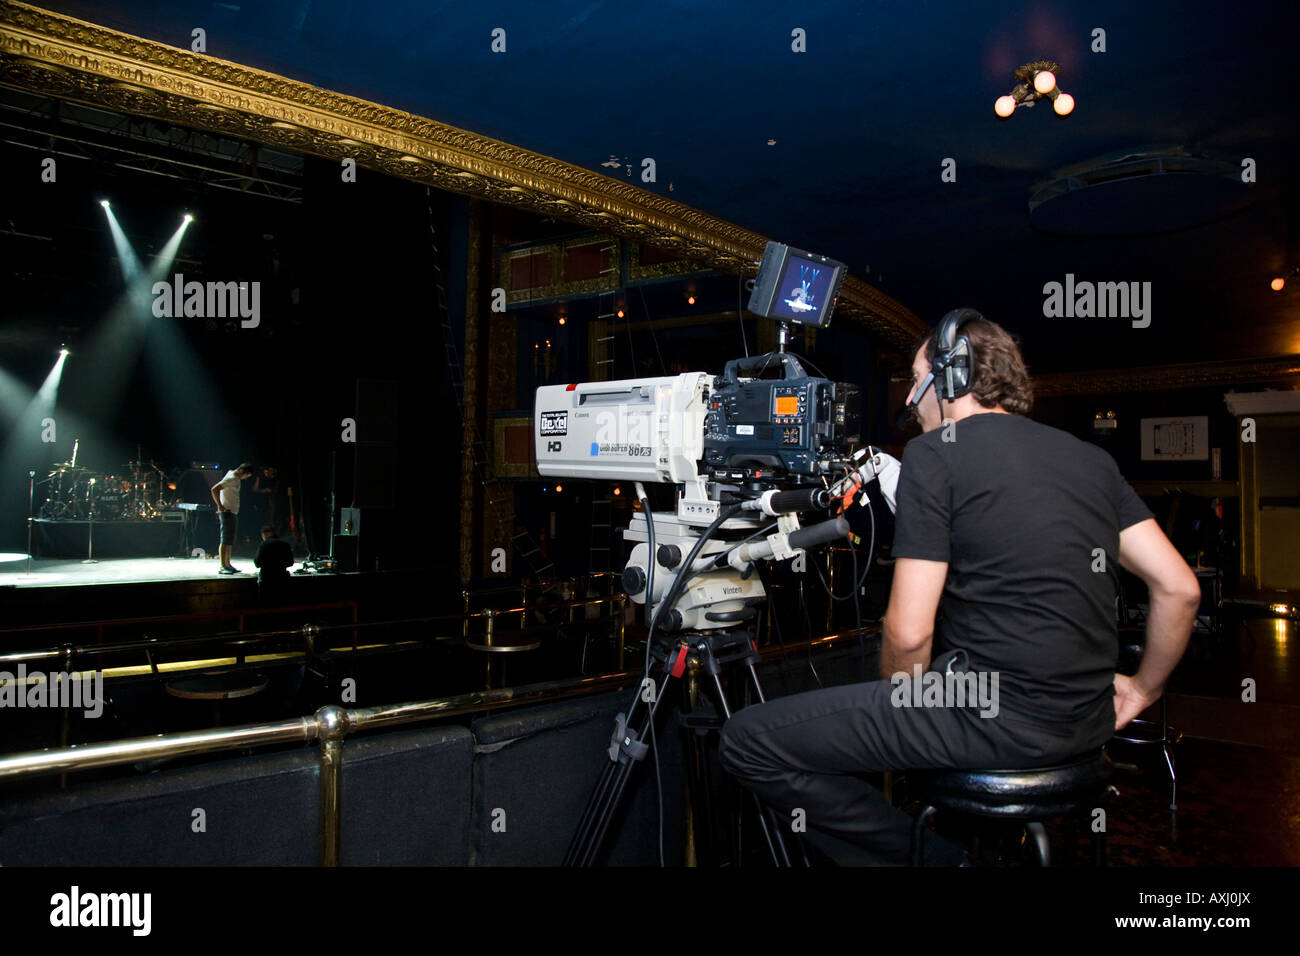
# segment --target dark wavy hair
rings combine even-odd
[[[982,407],[991,408],[999,406],[1013,414],[1028,415],[1033,405],[1033,388],[1016,339],[994,322],[982,318],[969,320],[960,326],[957,334],[968,338],[971,344],[973,373],[971,394]],[[913,357],[923,346],[927,362],[932,362],[935,353],[937,330],[933,330],[912,350]]]

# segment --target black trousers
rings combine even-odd
[[[1004,699],[996,716],[982,717],[976,707],[896,707],[891,701],[895,685],[885,680],[807,692],[744,708],[723,725],[720,754],[723,766],[788,821],[803,820],[807,842],[840,865],[907,865],[910,861],[911,816],[894,806],[861,775],[872,772],[933,768],[1022,769],[1047,766],[1101,747],[1113,733],[1113,697],[1100,701],[1097,712],[1085,720],[1049,725],[1009,713]],[[926,840],[926,865],[957,865],[963,856],[960,845],[933,835]]]

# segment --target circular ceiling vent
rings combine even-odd
[[[1238,162],[1191,155],[1176,149],[1131,152],[1105,157],[1062,171],[1053,181],[1036,186],[1029,201],[1030,223],[1036,229],[1050,233],[1075,236],[1126,236],[1166,232],[1221,220],[1247,207],[1255,200],[1250,185],[1242,181],[1243,166]]]

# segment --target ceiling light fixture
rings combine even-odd
[[[1046,60],[1039,60],[1020,66],[1014,73],[1016,84],[1011,93],[997,98],[994,108],[997,115],[1002,118],[1008,118],[1018,106],[1031,107],[1044,98],[1050,99],[1057,114],[1063,116],[1070,114],[1076,102],[1070,94],[1062,92],[1057,83],[1058,63]]]
[[[1282,291],[1285,287],[1288,281],[1300,280],[1300,266],[1296,266],[1284,274],[1278,275],[1273,278],[1270,283],[1270,287],[1273,291],[1278,292]]]

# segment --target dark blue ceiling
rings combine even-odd
[[[1297,262],[1297,133],[1293,60],[1299,21],[1296,3],[1150,2],[827,2],[474,2],[320,0],[268,3],[185,0],[58,0],[42,6],[186,49],[194,27],[206,30],[207,53],[426,116],[623,179],[774,238],[834,256],[930,321],[957,304],[974,305],[1023,335],[1031,366],[1065,368],[1300,352],[1300,291],[1271,294],[1266,279]],[[1181,148],[1236,164],[1249,155],[1260,175],[1249,207],[1217,222],[1153,236],[1073,239],[1031,228],[1027,203],[1035,187],[1066,167],[1155,145]],[[1043,286],[1068,274],[1097,281],[1152,281],[1153,328],[1043,317]],[[998,121],[991,103],[1011,87],[1014,67],[1040,56],[1060,62],[1060,85],[1078,101],[1073,116],[1062,119],[1043,106]],[[1141,216],[1142,194],[1127,192],[1103,218]],[[641,158],[656,160],[657,183],[640,182]],[[807,53],[791,52],[794,28],[806,30]],[[506,30],[506,53],[491,52],[493,29]],[[956,160],[956,182],[941,182],[941,162]],[[1091,51],[1093,29],[1105,29],[1106,53]],[[612,156],[631,165],[631,171],[600,166]]]

